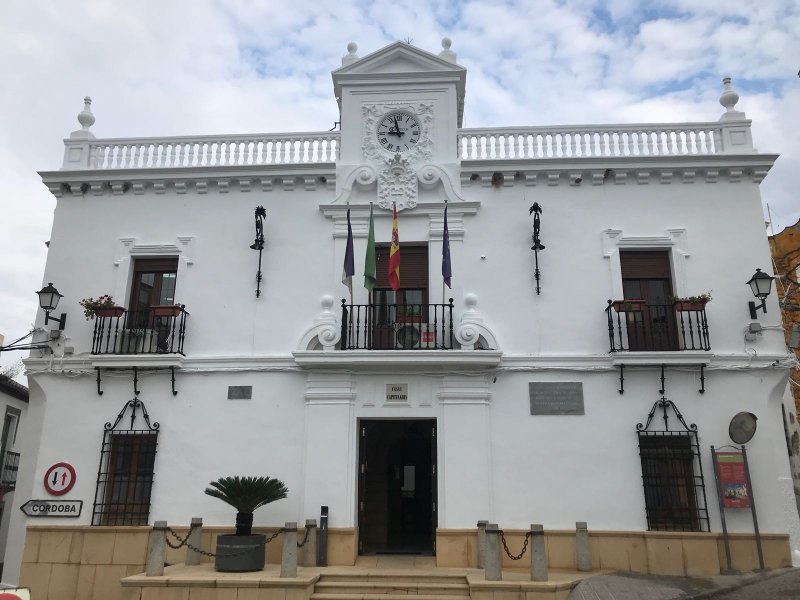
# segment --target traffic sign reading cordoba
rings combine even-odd
[[[78,517],[81,513],[83,500],[61,500],[31,499],[19,508],[28,516],[33,517]]]

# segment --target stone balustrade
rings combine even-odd
[[[458,158],[462,160],[537,159],[596,157],[711,155],[723,153],[723,123],[686,123],[674,124],[588,125],[553,127],[517,127],[460,129],[458,135]]]
[[[339,132],[311,132],[307,133],[212,136],[195,136],[164,138],[97,139],[83,140],[66,140],[66,154],[63,169],[133,169],[206,167],[287,164],[306,164],[334,162],[338,158],[339,148]],[[81,148],[88,146],[88,157],[78,162],[69,159],[71,145],[82,155]]]
[[[457,159],[462,160],[526,160],[586,158],[696,156],[753,152],[748,120],[732,124],[722,122],[669,124],[594,125],[551,127],[519,127],[459,129],[457,136]],[[298,165],[336,162],[340,152],[340,132],[309,132],[303,133],[176,137],[172,138],[66,139],[64,170],[178,168],[263,165]]]

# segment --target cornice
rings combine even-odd
[[[150,362],[141,356],[117,356],[103,364],[102,357],[85,354],[60,358],[54,361],[50,358],[27,358],[23,360],[28,374],[34,376],[41,374],[83,374],[95,376],[94,366],[118,369],[175,367],[181,373],[202,372],[296,372],[320,369],[338,372],[349,369],[373,372],[383,369],[392,372],[405,369],[433,371],[442,370],[484,368],[508,372],[559,370],[603,373],[617,369],[620,364],[636,368],[659,368],[662,363],[672,367],[706,365],[706,370],[723,370],[742,371],[767,369],[784,370],[791,355],[774,353],[754,355],[743,353],[716,354],[711,352],[621,352],[610,354],[551,354],[547,355],[507,354],[497,351],[454,350],[450,351],[308,351],[274,355],[180,357],[180,365],[158,364],[164,355],[154,357]]]
[[[106,169],[43,171],[39,172],[43,182],[55,197],[65,196],[143,194],[147,192],[162,194],[169,190],[182,194],[192,191],[201,194],[210,192],[225,193],[237,188],[240,192],[283,190],[287,191],[300,190],[314,191],[318,189],[335,190],[336,163],[312,163],[308,164],[287,164],[240,166],[129,169]]]
[[[711,155],[612,157],[603,158],[584,157],[531,159],[461,160],[461,182],[463,187],[478,186],[484,187],[545,186],[567,185],[571,186],[671,184],[675,183],[692,184],[697,182],[714,183],[724,181],[735,183],[746,181],[761,183],[778,158],[777,154],[752,154],[742,155],[721,154]]]
[[[414,350],[393,351],[367,350],[349,350],[328,352],[312,351],[296,352],[292,353],[298,365],[305,368],[342,369],[358,368],[363,370],[388,369],[395,371],[407,369],[415,370],[426,369],[431,371],[444,370],[450,371],[454,368],[494,368],[501,363],[502,351],[479,351],[447,350],[438,351]]]
[[[347,210],[351,210],[351,219],[362,219],[365,223],[369,216],[369,204],[356,205],[334,204],[320,204],[319,209],[325,217],[337,219],[346,218]],[[436,217],[441,218],[445,206],[445,202],[432,202],[430,203],[420,203],[414,208],[403,212],[403,217]],[[476,215],[481,205],[480,201],[465,201],[447,203],[449,214]]]

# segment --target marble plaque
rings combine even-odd
[[[585,415],[582,386],[582,382],[529,382],[530,410],[531,415]]]

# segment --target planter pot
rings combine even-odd
[[[612,302],[613,309],[617,312],[642,312],[643,308],[646,304],[645,300],[639,299],[627,299],[623,300],[617,300]]]
[[[674,306],[676,310],[680,312],[691,311],[699,311],[704,310],[706,303],[702,302],[695,302],[684,300],[674,301]]]
[[[233,535],[221,535],[217,537],[215,564],[215,570],[219,572],[250,572],[263,570],[265,563],[265,552],[266,536],[259,534],[241,536],[232,534]]]
[[[123,307],[113,306],[114,307],[100,308],[94,309],[94,313],[96,317],[120,317],[124,314],[125,310]]]
[[[152,316],[157,317],[176,317],[181,314],[183,308],[179,305],[154,305],[149,307]]]

